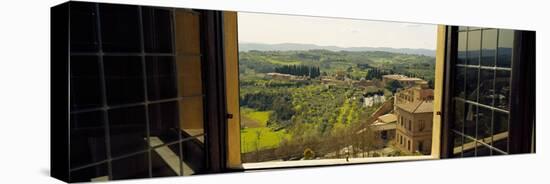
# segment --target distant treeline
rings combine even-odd
[[[318,67],[302,65],[286,65],[284,66],[275,68],[275,72],[280,73],[293,75],[300,76],[307,76],[311,78],[315,78],[321,75],[320,68]]]

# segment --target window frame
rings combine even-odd
[[[510,68],[513,68],[510,77],[510,84],[511,90],[509,99],[519,99],[517,100],[510,100],[508,138],[508,154],[529,153],[535,153],[535,106],[536,102],[535,97],[535,51],[535,31],[514,30],[515,32],[514,38],[512,60]],[[443,107],[448,109],[443,109],[441,139],[443,143],[441,146],[441,158],[453,158],[454,140],[452,136],[451,126],[453,122],[454,107],[452,89],[455,89],[453,80],[455,76],[453,65],[457,62],[456,57],[458,49],[458,44],[459,26],[446,26],[446,32],[447,32],[445,44],[447,48],[445,52],[444,85],[445,90],[443,96]],[[520,122],[529,122],[523,124]]]
[[[238,102],[228,103],[227,109],[233,109],[227,112],[228,118],[229,129],[227,129],[227,143],[231,143],[226,146],[228,156],[226,166],[230,171],[244,171],[270,169],[311,167],[324,166],[362,164],[392,162],[418,160],[432,160],[440,158],[440,145],[441,125],[442,119],[441,115],[444,78],[445,47],[446,33],[446,25],[438,25],[436,35],[437,39],[434,90],[434,100],[433,121],[431,150],[430,155],[416,156],[386,157],[381,157],[338,159],[305,160],[295,161],[280,161],[249,163],[242,163],[241,157],[240,140],[240,114],[239,110],[240,106]],[[238,49],[236,56],[234,48],[238,48],[238,41],[236,27],[238,27],[237,21],[236,12],[225,12],[224,16],[230,16],[232,18],[224,19],[225,29],[229,25],[235,26],[224,30],[224,35],[233,39],[225,39],[226,52],[225,55],[225,66],[233,66],[226,69],[225,76],[236,76],[238,80]],[[228,102],[235,99],[239,99],[239,87],[237,82],[236,87],[232,85],[227,77],[227,97],[226,101]],[[228,51],[227,47],[231,48]]]

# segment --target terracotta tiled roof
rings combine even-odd
[[[429,100],[431,101],[418,101],[410,103],[398,104],[397,103],[397,107],[411,113],[422,113],[433,112],[433,101]]]

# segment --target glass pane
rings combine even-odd
[[[100,14],[102,45],[103,51],[108,52],[140,52],[141,44],[138,10],[137,6],[108,4],[100,4],[99,8]]]
[[[172,176],[177,176],[181,175],[181,170],[182,166],[180,150],[180,143],[176,143],[178,144],[174,144],[157,148],[151,151],[152,177]]]
[[[507,113],[505,113],[498,111],[494,111],[493,136],[493,142],[494,140],[493,146],[505,152],[508,152],[508,135],[509,121],[509,117]]]
[[[498,41],[498,51],[497,66],[500,67],[511,67],[512,55],[513,51],[514,35],[514,31],[512,30],[507,30],[501,29],[499,30]]]
[[[151,141],[152,146],[157,146],[169,143],[175,141],[179,140],[179,134],[180,130],[178,122],[178,105],[176,101],[171,101],[173,102],[168,102],[156,104],[150,104],[148,110],[149,110],[150,126],[149,125]]]
[[[98,57],[94,56],[71,56],[70,72],[71,78],[70,77],[71,90],[70,94],[71,98],[71,110],[76,110],[90,108],[96,108],[102,106],[101,85],[101,81],[99,75],[99,69]]]
[[[463,67],[457,66],[453,67],[455,68],[456,75],[454,80],[455,96],[460,97],[465,99],[465,70],[467,70]]]
[[[466,83],[465,87],[466,99],[469,100],[473,101],[477,101],[478,93],[478,81],[479,69],[477,68],[466,68],[466,71],[465,76],[466,80],[465,83]]]
[[[106,142],[104,116],[104,111],[95,111],[91,112],[75,114],[71,114],[70,125],[70,134],[71,138],[70,142],[71,168],[79,167],[101,161],[106,160],[107,156],[106,149]]]
[[[454,139],[453,144],[453,153],[454,157],[462,157],[463,136],[460,135],[453,132],[452,131],[453,139]]]
[[[70,172],[70,182],[90,182],[103,181],[107,181],[109,180],[108,171],[108,165],[106,164],[101,164],[99,165],[93,166],[85,168],[84,168]]]
[[[469,103],[465,103],[465,107],[466,113],[463,115],[465,115],[464,134],[473,138],[477,137],[476,136],[476,130],[477,106]]]
[[[98,50],[97,31],[97,20],[95,4],[91,3],[70,3],[70,42],[71,52],[94,52]]]
[[[172,15],[170,10],[166,9],[147,7],[143,7],[142,10],[143,21],[144,41],[145,52],[160,53],[168,53],[172,52],[172,26],[171,17]]]
[[[491,106],[493,105],[493,99],[495,98],[494,91],[494,80],[495,70],[481,69],[480,71],[480,75],[479,96],[479,103]]]
[[[462,132],[463,130],[465,117],[465,105],[463,101],[459,100],[455,100],[455,107],[454,122],[454,126],[451,128],[459,132]]]
[[[128,56],[104,56],[105,77],[107,90],[107,96],[108,104],[111,105],[140,102],[144,100],[144,88],[143,69],[141,59],[140,57]]]
[[[157,100],[169,98],[175,98],[177,94],[175,67],[173,57],[146,57],[147,79],[147,91],[149,100]]]
[[[148,153],[142,153],[135,155],[131,156],[112,161],[112,170],[113,180],[126,179],[145,178],[149,178],[149,160]]]
[[[491,150],[486,146],[479,143],[477,143],[476,154],[476,156],[490,156]]]
[[[476,142],[474,140],[467,137],[464,137],[463,152],[463,157],[475,157],[476,149]]]
[[[145,110],[144,106],[136,106],[127,108],[113,109],[108,111],[109,115],[110,130],[111,152],[113,157],[122,156],[120,155],[128,154],[144,150],[148,147],[147,144],[146,121],[145,120]]]
[[[459,64],[466,64],[467,54],[467,32],[459,32],[458,35],[458,44],[457,59],[456,63]]]
[[[201,51],[200,38],[200,19],[199,15],[188,10],[176,9],[175,14],[175,26],[174,24],[175,32],[176,52],[178,55],[189,54],[201,54],[200,49]]]
[[[182,147],[183,169],[183,175],[191,175],[203,172],[205,170],[206,158],[206,153],[204,147],[204,138],[205,137],[201,136],[190,140],[182,142]]]
[[[481,40],[481,31],[479,30],[475,31],[469,31],[468,34],[468,43],[467,47],[468,53],[468,60],[467,64],[472,65],[479,65]]]
[[[496,71],[495,86],[495,104],[494,102],[495,107],[506,110],[510,110],[509,109],[510,98],[509,100],[511,88],[510,90],[510,71]]]
[[[176,59],[177,64],[178,86],[178,90],[179,96],[194,96],[203,94],[202,81],[202,74],[201,61],[199,56],[177,56]]]
[[[496,47],[497,43],[497,30],[495,29],[491,29],[487,30],[483,30],[482,33],[482,46],[481,61],[481,65],[484,66],[495,66]]]
[[[479,106],[478,108],[478,112],[477,117],[478,115],[477,134],[477,139],[484,142],[488,144],[493,140],[491,140],[492,130],[492,120],[493,114],[492,110],[484,107]]]
[[[197,97],[191,97],[185,98],[179,102],[180,104],[179,108],[180,110],[180,127],[186,132],[191,135],[196,134],[197,131],[202,131],[204,126],[203,123],[203,99],[202,95]]]

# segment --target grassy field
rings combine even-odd
[[[257,146],[259,150],[273,148],[278,147],[280,142],[284,139],[290,139],[290,135],[286,133],[286,130],[275,131],[268,127],[267,126],[267,122],[272,111],[256,111],[255,109],[247,108],[241,108],[241,112],[243,124],[244,128],[241,130],[241,152],[243,153],[255,151]]]
[[[246,128],[241,131],[241,152],[243,153],[255,151],[257,146],[259,150],[273,148],[278,147],[280,142],[284,139],[290,140],[291,136],[284,130],[274,131],[270,128],[266,127],[261,127],[257,128]],[[257,138],[259,134],[259,139]]]

